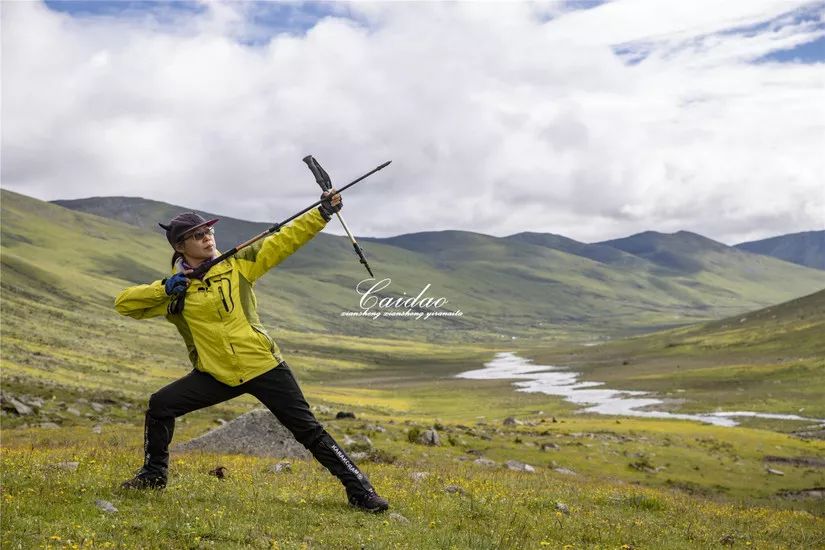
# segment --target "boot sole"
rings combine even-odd
[[[353,508],[367,513],[371,513],[375,514],[384,512],[388,510],[389,506],[383,507],[384,506],[379,506],[372,508],[365,507],[350,503],[349,505]]]

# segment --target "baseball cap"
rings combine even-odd
[[[184,212],[174,217],[166,224],[159,223],[158,225],[166,231],[166,236],[169,243],[173,246],[180,241],[185,233],[203,226],[212,226],[220,220],[218,219],[206,220],[201,216],[193,212]]]

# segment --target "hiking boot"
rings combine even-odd
[[[367,493],[361,496],[350,495],[348,498],[350,505],[361,510],[372,513],[379,513],[385,511],[389,508],[389,504],[387,500],[374,493]]]
[[[120,489],[163,489],[166,487],[167,479],[161,476],[155,476],[139,473],[131,479],[124,482],[120,485]]]

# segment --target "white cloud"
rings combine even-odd
[[[341,185],[389,158],[394,164],[347,194],[345,212],[355,233],[380,236],[450,227],[500,235],[523,231],[556,232],[584,240],[601,240],[647,229],[670,231],[688,229],[728,242],[825,226],[825,164],[821,151],[825,145],[825,75],[822,64],[753,63],[757,57],[823,36],[822,5],[802,2],[675,2],[664,9],[660,2],[617,0],[592,9],[562,13],[557,4],[399,3],[351,4],[318,22],[305,34],[282,34],[254,48],[240,44],[238,38],[263,36],[246,3],[209,2],[203,14],[178,14],[178,24],[161,24],[150,18],[73,18],[36,3],[2,3],[3,187],[46,199],[109,195],[136,195],[250,219],[274,221],[290,214],[318,195],[312,178],[300,159],[312,152]],[[642,61],[628,66],[611,47],[645,52]],[[808,11],[805,18],[786,15],[800,6]],[[744,33],[728,31],[767,22]]]

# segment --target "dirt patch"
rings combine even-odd
[[[821,499],[825,498],[825,487],[816,487],[812,488],[799,490],[783,490],[778,492],[777,495],[784,498],[797,499]]]
[[[810,439],[825,440],[825,426],[819,426],[812,429],[808,429],[800,430],[792,432],[792,436],[793,435],[801,439]]]
[[[763,459],[763,461],[767,462],[787,464],[803,467],[825,468],[825,458],[809,457],[787,457],[767,455]]]

